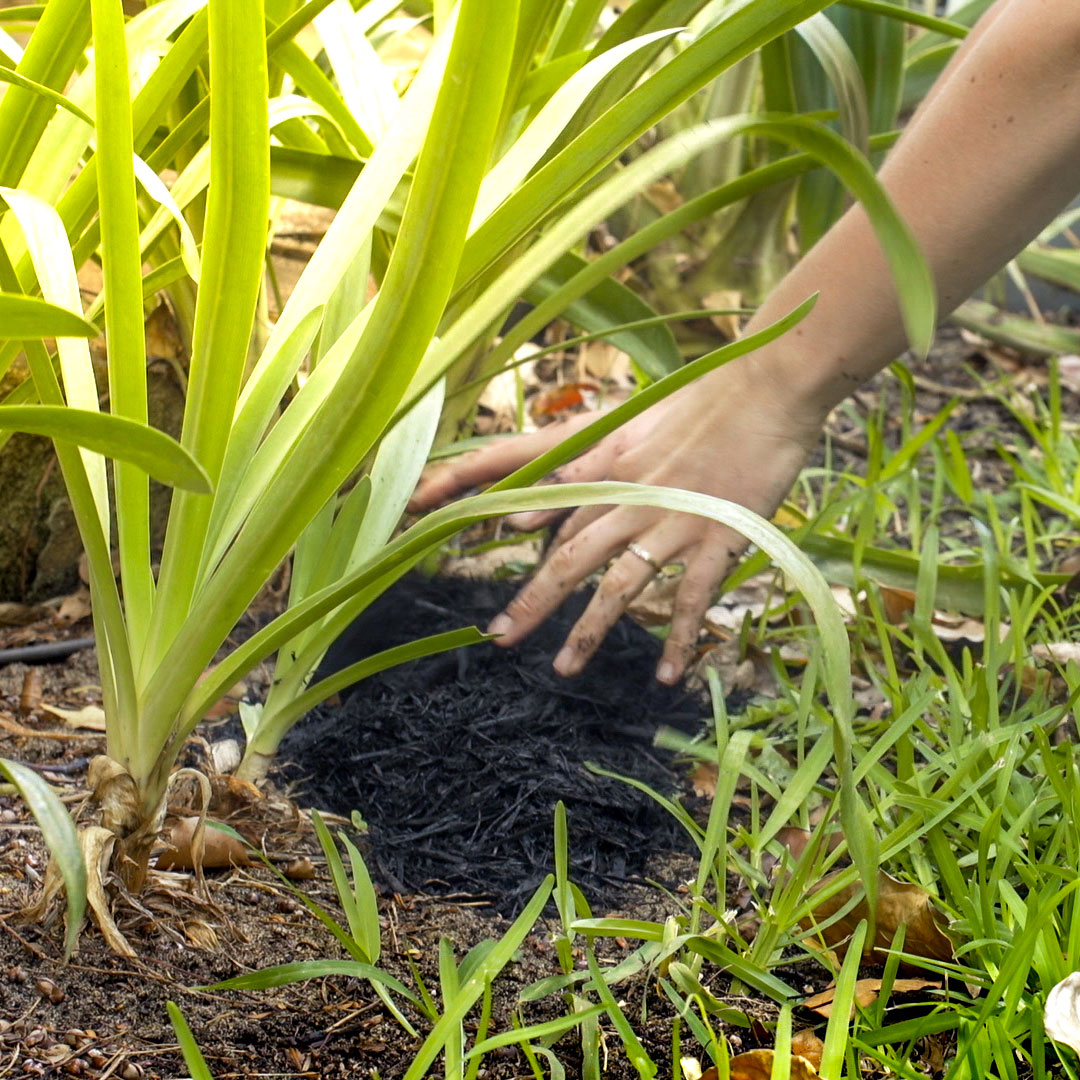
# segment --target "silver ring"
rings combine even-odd
[[[651,554],[642,546],[635,542],[631,542],[626,545],[626,550],[636,556],[650,565],[656,573],[660,573],[663,569],[661,564],[651,556]]]

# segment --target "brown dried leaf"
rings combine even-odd
[[[824,1045],[822,1040],[809,1028],[795,1032],[792,1037],[791,1049],[793,1055],[804,1058],[816,1069],[820,1069],[822,1054]]]
[[[718,776],[718,765],[714,762],[701,762],[695,766],[690,775],[689,781],[694,795],[700,798],[707,798],[712,799],[715,795]]]
[[[90,594],[88,588],[82,587],[63,599],[54,617],[55,624],[59,626],[68,626],[90,616],[92,612]]]
[[[1080,643],[1072,642],[1053,642],[1045,644],[1036,644],[1031,647],[1031,654],[1034,658],[1064,665],[1070,661],[1080,663]]]
[[[757,1049],[736,1056],[729,1060],[730,1080],[771,1080],[775,1052],[770,1049]],[[790,1073],[791,1080],[811,1080],[819,1076],[816,1068],[807,1058],[792,1054]],[[718,1071],[714,1065],[704,1072],[701,1080],[718,1080]]]
[[[915,609],[916,599],[916,593],[911,590],[880,585],[879,587],[885,615],[890,624],[899,625],[906,621],[906,616]]]
[[[939,915],[932,906],[930,894],[920,886],[900,881],[879,870],[875,938],[864,946],[864,960],[881,959],[874,956],[876,951],[889,949],[898,926],[906,925],[904,951],[916,956],[950,962],[954,957],[952,942],[943,931]],[[864,897],[844,916],[820,932],[825,943],[842,957],[848,940],[861,920],[867,918],[866,902]],[[822,922],[847,904],[862,887],[857,882],[822,902],[814,911],[817,923]],[[825,876],[817,888],[823,888],[838,872]],[[804,929],[810,929],[813,924],[809,918],[800,922]]]
[[[25,626],[51,618],[52,612],[46,605],[29,605],[16,602],[1,602],[0,607],[0,626]]]
[[[106,732],[106,719],[104,710],[98,705],[88,705],[78,710],[73,710],[42,703],[40,709],[61,719],[70,727],[102,732]]]
[[[164,835],[166,849],[158,856],[157,867],[163,870],[191,870],[198,866],[205,868],[221,868],[233,866],[248,866],[251,862],[246,847],[237,839],[216,829],[208,828],[201,830],[201,837],[197,831],[200,819],[196,816],[180,818]]]
[[[316,873],[314,865],[308,856],[300,856],[280,867],[283,874],[291,880],[313,880]]]
[[[859,1007],[866,1008],[878,999],[882,985],[881,978],[867,978],[857,980],[854,1001]],[[805,1007],[825,1018],[831,1016],[836,989],[834,985],[802,1002]],[[892,992],[898,994],[909,993],[930,987],[940,987],[940,982],[918,978],[900,978],[893,981]]]
[[[740,290],[720,290],[709,293],[701,299],[703,307],[710,309],[735,309],[743,306],[743,296]],[[729,340],[735,340],[740,334],[740,316],[736,315],[711,316],[711,323]]]

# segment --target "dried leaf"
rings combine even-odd
[[[816,1069],[820,1069],[822,1054],[824,1046],[823,1041],[810,1029],[804,1029],[794,1033],[792,1037],[791,1049],[793,1055],[804,1058]]]
[[[662,626],[670,623],[673,615],[676,594],[682,582],[682,574],[671,576],[665,575],[654,578],[636,598],[628,605],[627,612],[638,623],[645,626]]]
[[[77,710],[73,710],[42,703],[40,709],[61,719],[70,727],[102,732],[106,732],[106,719],[104,710],[98,705],[89,705]]]
[[[194,947],[207,952],[217,952],[220,947],[220,942],[214,927],[206,921],[199,919],[190,919],[185,921],[183,926],[185,935]]]
[[[738,290],[720,290],[709,293],[702,298],[703,307],[711,309],[735,309],[743,307],[743,294]],[[740,316],[736,315],[711,316],[711,323],[729,340],[734,340],[739,336],[740,328]]]
[[[661,180],[647,186],[645,194],[651,203],[664,214],[670,213],[680,208],[685,201],[672,180]]]
[[[1070,1046],[1075,1052],[1080,1053],[1080,971],[1075,971],[1052,988],[1048,995],[1044,1009],[1044,1025],[1046,1033],[1055,1041]]]
[[[283,874],[291,880],[313,880],[316,874],[314,865],[308,856],[300,856],[292,860],[280,868]]]
[[[98,826],[91,826],[79,831],[78,835],[87,871],[87,903],[96,922],[109,947],[120,956],[135,958],[136,952],[116,925],[110,911],[110,902],[104,888],[104,881],[107,875],[116,837],[111,830]]]
[[[65,597],[62,601],[54,617],[55,624],[59,626],[68,626],[90,616],[92,612],[90,594],[88,588],[82,587],[75,592]]]
[[[198,866],[204,868],[219,868],[251,865],[246,847],[234,837],[219,830],[210,828],[198,830],[199,816],[187,816],[179,819],[164,836],[167,847],[157,858],[157,868],[164,870],[190,870]]]
[[[856,985],[854,999],[856,1005],[865,1008],[877,1001],[882,985],[882,980],[878,978],[859,979]],[[834,985],[805,1000],[803,1006],[825,1018],[831,1017],[836,990]],[[909,993],[930,987],[940,987],[940,982],[918,978],[903,978],[893,980],[892,992],[898,994]]]
[[[599,392],[599,387],[593,383],[581,382],[572,382],[537,394],[531,400],[529,410],[534,420],[547,417],[552,417],[560,413],[581,407],[586,403],[585,392],[595,395]]]
[[[1035,644],[1031,646],[1031,654],[1034,658],[1064,665],[1070,661],[1080,664],[1080,643],[1072,642],[1054,642],[1045,644]]]
[[[28,605],[16,602],[1,602],[0,607],[0,626],[24,626],[48,619],[52,616],[51,609],[44,605]]]
[[[694,795],[700,798],[712,799],[715,795],[718,776],[718,765],[714,762],[701,762],[695,766],[690,775],[689,781]]]
[[[736,1056],[730,1059],[729,1066],[731,1080],[771,1080],[775,1052],[770,1049],[757,1049]],[[811,1080],[819,1076],[815,1067],[807,1058],[793,1054],[790,1069],[790,1080]],[[718,1071],[714,1065],[703,1074],[701,1080],[718,1080]]]
[[[912,590],[881,585],[879,587],[885,616],[890,624],[897,625],[904,623],[907,615],[915,609],[916,595]]]
[[[950,962],[954,957],[952,942],[943,931],[939,915],[932,906],[930,894],[919,886],[900,881],[879,870],[878,877],[878,901],[875,924],[876,930],[874,940],[866,943],[863,955],[865,960],[877,959],[875,952],[889,948],[897,928],[902,924],[906,926],[904,951],[915,956]],[[868,913],[864,897],[844,916],[820,932],[822,939],[842,956],[848,940],[861,920],[867,918]],[[822,902],[813,912],[817,923],[823,922],[847,904],[862,887],[857,882]],[[824,887],[838,872],[825,876],[814,891]],[[808,917],[799,924],[808,930],[815,924]]]
[[[234,771],[242,759],[242,749],[238,739],[222,739],[209,744],[209,758],[215,771],[220,774],[230,773]]]

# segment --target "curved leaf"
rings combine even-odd
[[[156,429],[129,419],[65,406],[39,405],[0,406],[0,428],[45,436],[81,446],[114,459],[136,465],[163,483],[199,494],[209,494],[212,489],[206,471],[178,442]]]
[[[52,788],[42,777],[24,765],[7,759],[0,758],[0,774],[5,776],[16,786],[41,829],[44,840],[63,878],[67,900],[67,926],[65,938],[65,957],[70,957],[75,945],[85,909],[87,882],[85,865],[75,828],[69,813]]]
[[[44,338],[73,337],[93,338],[98,336],[99,330],[94,324],[82,318],[70,310],[38,298],[10,293],[0,293],[0,340],[20,340]]]

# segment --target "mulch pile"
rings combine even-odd
[[[411,662],[364,681],[337,707],[320,707],[295,728],[280,753],[288,776],[298,782],[300,802],[346,815],[358,810],[369,827],[366,858],[374,878],[394,892],[461,893],[488,899],[506,916],[519,910],[553,866],[553,817],[556,801],[563,800],[569,814],[571,877],[599,909],[615,905],[626,883],[640,878],[650,853],[690,849],[693,843],[674,819],[651,798],[627,784],[589,772],[587,762],[641,781],[669,797],[683,781],[671,755],[650,745],[658,725],[696,731],[707,708],[701,701],[655,683],[653,673],[661,645],[651,634],[624,618],[583,674],[568,681],[553,674],[550,662],[589,598],[578,593],[524,645],[510,651],[483,644]],[[382,649],[464,625],[484,626],[515,592],[512,583],[408,577],[376,602],[335,645],[326,670],[339,668]]]

